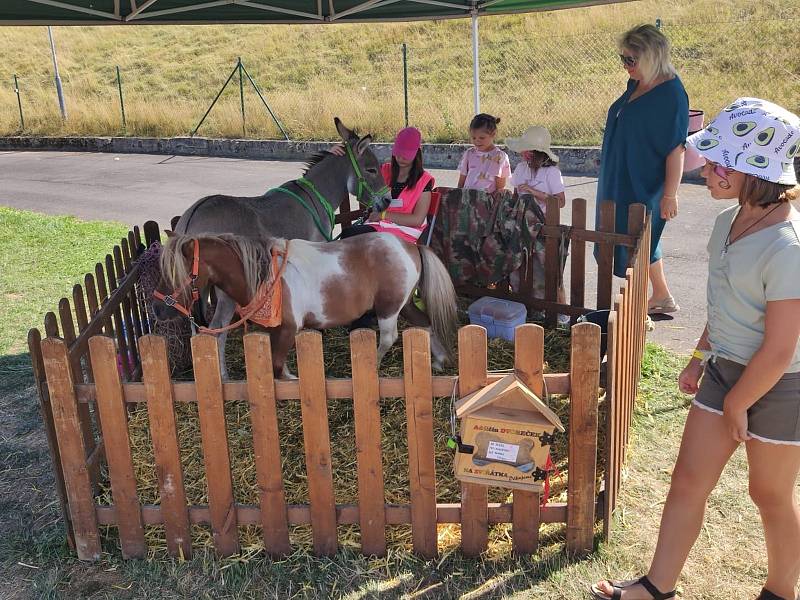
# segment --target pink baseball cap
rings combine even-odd
[[[421,146],[421,134],[419,130],[413,127],[406,127],[398,132],[392,148],[392,155],[407,160],[413,160]]]

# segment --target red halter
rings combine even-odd
[[[163,294],[157,290],[152,293],[155,299],[163,301],[168,306],[174,308],[188,317],[193,324],[193,318],[191,314],[191,309],[195,302],[199,300],[199,290],[196,285],[199,269],[199,241],[195,238],[194,243],[193,261],[191,274],[181,286],[168,295]],[[192,301],[188,308],[179,303],[175,298],[187,285],[191,285],[191,293]]]

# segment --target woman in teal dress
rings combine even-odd
[[[646,204],[651,220],[650,279],[653,290],[649,303],[649,313],[675,312],[679,308],[669,290],[664,273],[660,240],[666,222],[678,214],[677,192],[683,169],[683,156],[688,127],[688,96],[669,59],[669,44],[665,36],[653,25],[640,25],[625,33],[619,41],[620,58],[630,78],[625,93],[611,105],[608,113],[604,135],[597,195],[597,218],[599,223],[600,202],[613,201],[616,206],[616,232],[627,232],[629,205],[636,203]],[[626,248],[617,245],[614,260],[614,274],[623,278],[628,263]]]

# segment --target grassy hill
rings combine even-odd
[[[472,69],[469,20],[459,20],[379,25],[58,27],[54,29],[68,112],[66,123],[59,118],[45,27],[0,28],[0,135],[14,134],[21,129],[12,75],[19,75],[26,133],[165,136],[186,135],[194,128],[240,57],[293,139],[333,139],[333,115],[387,140],[404,124],[401,44],[408,44],[410,122],[420,127],[428,141],[464,141],[472,111]],[[796,44],[800,10],[800,0],[782,1],[707,0],[643,1],[515,16],[488,17],[480,19],[482,110],[503,116],[500,136],[514,135],[533,122],[549,126],[557,143],[598,144],[607,108],[624,88],[625,76],[617,58],[616,37],[632,24],[660,20],[674,47],[673,58],[689,92],[692,106],[712,113],[740,94],[766,97],[797,111],[800,107],[800,45]],[[242,137],[237,77],[198,134],[207,136]],[[246,89],[246,137],[281,137],[252,89]],[[128,126],[123,132],[114,66],[121,67]]]

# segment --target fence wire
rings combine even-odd
[[[128,135],[184,136],[193,130],[235,65],[236,47],[222,57],[219,51],[197,55],[188,71],[185,56],[170,62],[143,52],[116,55],[107,49],[108,64],[99,68],[68,47],[59,49],[63,80],[69,116],[67,123],[61,123],[47,53],[39,48],[36,59],[17,72],[26,133],[123,134],[115,65],[120,57]],[[601,142],[607,107],[624,91],[626,76],[617,56],[616,32],[604,29],[547,35],[517,27],[502,41],[480,43],[480,110],[501,116],[500,137],[516,135],[533,123],[548,126],[556,145],[596,145]],[[333,47],[320,47],[309,32],[307,50],[275,45],[256,53],[243,41],[242,61],[292,139],[333,139],[335,115],[382,140],[389,140],[405,123],[402,45],[395,39],[370,39],[368,45],[344,41]],[[800,58],[795,40],[800,19],[787,17],[770,20],[736,20],[714,23],[712,33],[708,23],[666,24],[661,28],[673,44],[673,61],[689,93],[691,107],[713,113],[736,97],[746,95],[769,98],[796,112],[800,107]],[[407,45],[409,122],[420,128],[428,142],[465,142],[473,109],[472,51],[467,30],[451,37],[415,35]],[[231,137],[243,136],[238,80],[235,76],[197,135]],[[283,138],[280,131],[252,89],[245,88],[245,138]],[[12,73],[3,71],[0,89],[0,133],[12,133],[21,129]],[[765,36],[783,42],[770,44],[769,56],[763,50]]]

